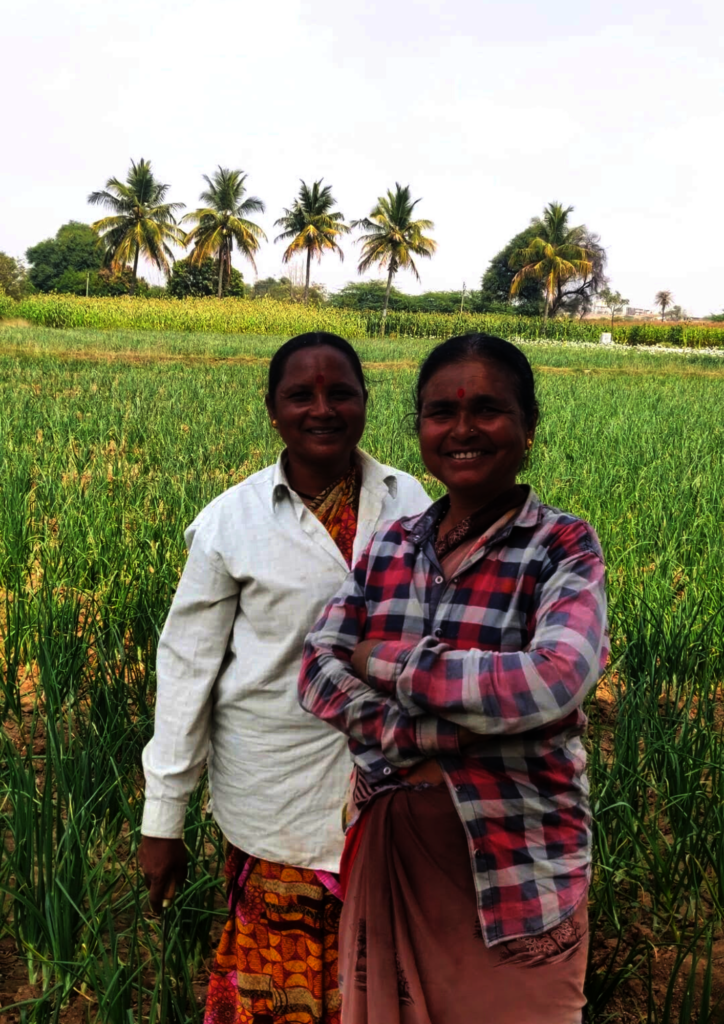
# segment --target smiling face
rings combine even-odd
[[[494,362],[472,358],[444,366],[431,377],[422,392],[419,422],[419,439],[422,458],[428,470],[448,488],[452,502],[472,510],[483,506],[514,486],[517,474],[535,430],[535,424],[528,424],[519,403],[513,375]]]
[[[298,350],[287,359],[282,378],[274,395],[267,400],[268,410],[286,446],[290,463],[294,467],[328,471],[331,481],[344,473],[350,465],[350,458],[364,431],[366,398],[364,391],[348,359],[331,346],[316,346]]]

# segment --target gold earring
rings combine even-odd
[[[529,438],[528,437],[527,444],[527,449],[529,450],[532,448],[533,444],[533,440]]]
[[[274,430],[275,428],[275,431],[278,427],[278,422],[276,419],[272,419],[271,424]]]

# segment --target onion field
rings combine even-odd
[[[213,496],[278,457],[279,439],[268,423],[263,401],[268,357],[284,338],[143,331],[56,330],[0,327],[0,610],[1,706],[0,1013],[10,1022],[90,1021],[124,1024],[200,1021],[212,946],[224,917],[222,839],[205,811],[203,783],[190,804],[184,836],[192,858],[189,880],[169,913],[162,1006],[161,923],[150,913],[135,861],[144,789],[139,756],[152,731],[157,640],[184,561],[183,529]],[[724,364],[720,357],[529,343],[522,345],[536,368],[543,414],[526,478],[547,502],[585,517],[596,527],[607,559],[612,645],[610,669],[589,701],[589,762],[595,837],[595,869],[590,908],[592,939],[588,981],[591,1022],[724,1022],[724,471]],[[420,464],[411,413],[415,368],[434,341],[370,339],[356,343],[367,369],[372,397],[363,446],[376,457],[419,476],[434,497],[441,491]]]

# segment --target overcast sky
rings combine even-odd
[[[159,178],[171,184],[170,198],[195,207],[203,178],[219,164],[247,171],[249,191],[265,200],[267,210],[259,219],[270,238],[258,257],[259,276],[280,275],[282,247],[273,245],[273,222],[294,198],[300,178],[331,182],[341,210],[349,220],[368,214],[377,196],[397,181],[411,185],[420,215],[434,220],[438,254],[420,265],[423,289],[476,288],[490,258],[553,199],[575,207],[574,220],[600,233],[608,252],[610,281],[635,305],[651,307],[656,291],[665,287],[694,316],[724,307],[724,248],[721,244],[724,4],[719,0],[632,0],[595,4],[522,0],[367,0],[362,4],[289,0],[172,0],[0,0],[0,79],[3,101],[0,172],[0,249],[17,256],[70,219],[89,221],[100,215],[85,200],[111,176],[125,177],[130,159],[149,158]],[[355,278],[358,247],[346,240],[344,263],[329,255],[312,275],[332,290]],[[396,284],[415,291],[414,279],[401,272]],[[235,257],[247,281],[254,271]]]

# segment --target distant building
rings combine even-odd
[[[617,316],[635,319],[646,319],[656,316],[655,312],[648,309],[630,306],[628,306]],[[594,301],[589,311],[586,315],[586,318],[602,318],[606,317],[610,318],[611,313],[609,308],[599,301]]]

